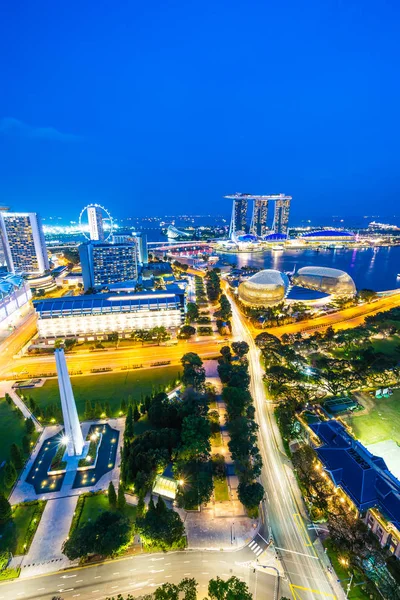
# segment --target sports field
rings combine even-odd
[[[70,377],[80,419],[84,418],[85,403],[88,398],[93,404],[97,402],[104,403],[108,402],[114,414],[111,416],[117,416],[122,400],[129,401],[141,400],[141,398],[158,390],[160,386],[172,386],[179,376],[179,367],[169,366],[123,372]],[[60,404],[60,399],[57,379],[48,379],[43,387],[27,390],[26,395],[31,396],[42,409],[52,404]]]
[[[375,399],[371,398],[374,407],[370,409],[367,414],[359,414],[355,413],[348,417],[346,417],[346,421],[352,426],[354,435],[364,444],[368,445],[389,440],[392,440],[400,445],[400,390],[396,389],[390,398]]]

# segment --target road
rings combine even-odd
[[[281,581],[278,591],[276,575],[253,570],[250,564],[254,557],[249,548],[234,552],[209,552],[193,551],[151,555],[145,554],[88,567],[73,569],[63,572],[58,572],[47,575],[0,584],[0,600],[50,600],[55,595],[60,596],[65,600],[80,599],[103,600],[107,597],[130,593],[135,596],[153,592],[156,587],[167,582],[176,583],[185,577],[194,577],[199,584],[198,591],[200,599],[206,595],[209,580],[218,576],[227,579],[234,574],[246,582],[255,600],[273,600],[277,591],[279,595],[289,594],[285,582]]]
[[[128,348],[111,349],[95,352],[87,350],[67,354],[67,362],[70,373],[80,371],[87,374],[94,368],[109,367],[116,370],[140,364],[147,368],[156,361],[171,361],[172,365],[179,364],[183,354],[187,352],[196,352],[204,358],[218,355],[221,345],[217,344],[217,338],[200,339],[199,341],[180,341],[176,346],[139,345]],[[56,372],[54,354],[47,355],[25,356],[14,359],[14,353],[7,353],[1,355],[0,377],[19,378],[27,375],[38,376],[42,374]]]
[[[273,413],[273,405],[267,402],[259,351],[248,328],[246,319],[242,316],[235,303],[231,302],[233,315],[232,320],[234,336],[247,342],[250,348],[248,356],[251,379],[251,392],[256,410],[257,420],[259,424],[259,445],[264,465],[262,471],[261,480],[266,492],[266,498],[263,503],[264,518],[269,524],[275,544],[290,582],[293,597],[302,600],[320,600],[324,597],[337,598],[331,584],[333,580],[321,563],[317,555],[302,516],[303,510],[302,499],[289,462],[284,453],[280,436]]]

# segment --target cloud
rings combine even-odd
[[[50,140],[64,142],[73,142],[80,141],[84,138],[80,136],[61,132],[52,127],[34,127],[19,120],[11,117],[8,117],[0,119],[0,135],[10,135],[34,139]]]

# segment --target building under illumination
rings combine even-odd
[[[8,270],[13,273],[35,275],[42,274],[49,269],[49,263],[43,231],[40,219],[37,213],[28,213],[0,212],[0,232],[2,245]]]
[[[25,282],[23,278],[12,274],[8,274],[0,277],[0,330],[12,329],[19,318],[29,311],[29,302],[31,298],[31,292],[29,287]]]
[[[33,302],[38,318],[38,328],[39,338],[51,342],[58,338],[75,337],[86,340],[102,339],[104,335],[117,331],[122,336],[129,337],[132,332],[139,330],[148,330],[158,326],[163,326],[169,329],[175,329],[182,325],[185,317],[184,312],[185,308],[184,291],[177,287],[170,291],[160,291],[132,294],[122,294],[112,293],[44,299]]]
[[[256,195],[240,193],[224,197],[233,201],[232,212],[229,234],[229,239],[236,242],[239,236],[247,231],[247,216],[248,202],[253,201],[253,207],[250,228],[250,234],[261,238],[267,234],[269,229],[267,224],[268,214],[268,205],[270,200],[275,203],[274,212],[274,218],[272,228],[274,233],[287,235],[290,207],[292,197],[284,194],[266,195]]]
[[[104,241],[105,237],[104,231],[103,222],[102,208],[97,205],[90,205],[87,209],[89,227],[89,231],[90,239],[94,241]]]
[[[138,272],[137,265],[137,247],[136,243],[120,244],[99,243],[87,242],[79,245],[79,251],[82,270],[83,281],[85,290],[92,288],[101,288],[111,284],[136,280]]]
[[[268,213],[268,200],[256,198],[253,204],[253,210],[251,223],[250,228],[250,233],[259,237],[266,236],[268,229],[267,225]]]
[[[273,229],[274,233],[279,234],[288,234],[288,223],[289,219],[290,205],[292,198],[291,196],[287,196],[284,194],[280,194],[276,196],[271,196],[271,199],[275,199],[275,205],[274,216]]]

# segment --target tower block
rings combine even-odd
[[[66,444],[68,456],[79,456],[83,454],[84,442],[80,425],[75,401],[66,362],[65,354],[63,349],[55,349],[55,355],[62,410],[66,439]]]

